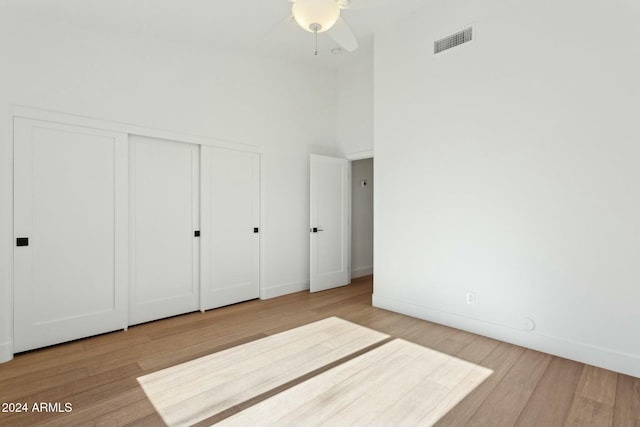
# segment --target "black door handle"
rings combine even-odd
[[[315,227],[311,229],[311,232],[315,233],[319,232],[324,231],[324,230],[320,228]]]
[[[16,239],[16,246],[20,247],[23,246],[28,246],[29,244],[29,238],[24,237],[20,237]]]

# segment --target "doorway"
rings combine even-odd
[[[351,186],[352,199],[351,256],[351,279],[372,275],[373,271],[374,242],[373,211],[374,182],[373,178],[374,166],[374,158],[368,158],[352,161],[351,168],[352,177]]]

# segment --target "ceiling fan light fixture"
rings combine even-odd
[[[336,0],[296,0],[292,7],[292,13],[296,21],[301,27],[307,31],[320,33],[328,30],[336,23],[340,16],[340,6]]]

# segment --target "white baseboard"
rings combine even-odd
[[[8,342],[0,343],[0,363],[8,362],[9,361],[13,359],[13,343],[14,342],[10,341]]]
[[[351,278],[353,279],[373,274],[373,266],[368,266],[364,267],[361,267],[352,269],[351,274]]]
[[[517,345],[595,366],[640,378],[640,355],[626,353],[586,343],[574,341],[570,339],[526,331],[485,321],[481,319],[475,319],[454,313],[442,311],[408,302],[373,294],[373,306],[474,333]]]
[[[280,285],[273,287],[262,289],[260,299],[270,299],[289,294],[306,290],[309,290],[309,284],[308,280],[303,282],[295,282],[287,284]]]

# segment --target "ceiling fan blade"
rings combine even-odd
[[[273,39],[277,39],[285,37],[288,37],[288,35],[293,33],[291,29],[295,29],[298,26],[293,17],[290,15],[280,21],[268,30],[264,35],[264,41],[270,42]]]
[[[355,51],[358,47],[358,43],[352,31],[346,22],[343,18],[339,18],[338,20],[331,29],[327,31],[327,34],[339,45],[344,49],[349,52]]]

